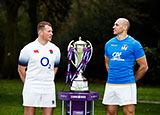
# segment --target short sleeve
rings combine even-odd
[[[29,52],[27,48],[28,47],[24,47],[20,52],[19,59],[18,60],[18,64],[22,66],[27,66],[28,65],[29,57]]]
[[[54,67],[58,67],[60,63],[61,54],[59,48],[57,48],[57,52],[55,62]]]
[[[108,48],[108,43],[106,43],[105,45],[104,52],[105,50],[104,56],[107,57],[108,57],[107,46]]]
[[[136,60],[140,59],[145,56],[145,53],[141,44],[139,43],[141,42],[136,41],[134,47],[134,55]]]

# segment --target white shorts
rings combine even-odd
[[[34,93],[25,93],[27,92],[23,93],[23,106],[38,107],[56,107],[56,98],[55,93],[50,94],[46,94]]]
[[[120,106],[132,104],[137,104],[137,93],[136,84],[130,84],[120,85],[116,85],[106,84],[104,95],[102,103],[105,105],[118,105]]]

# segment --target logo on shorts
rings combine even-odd
[[[52,100],[52,104],[56,103],[54,102],[56,101]]]

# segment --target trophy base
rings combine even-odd
[[[73,92],[89,92],[88,83],[88,81],[86,79],[80,80],[75,79],[72,84],[71,89],[70,91]]]

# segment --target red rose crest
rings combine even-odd
[[[53,50],[51,49],[49,50],[50,54],[53,54]]]

